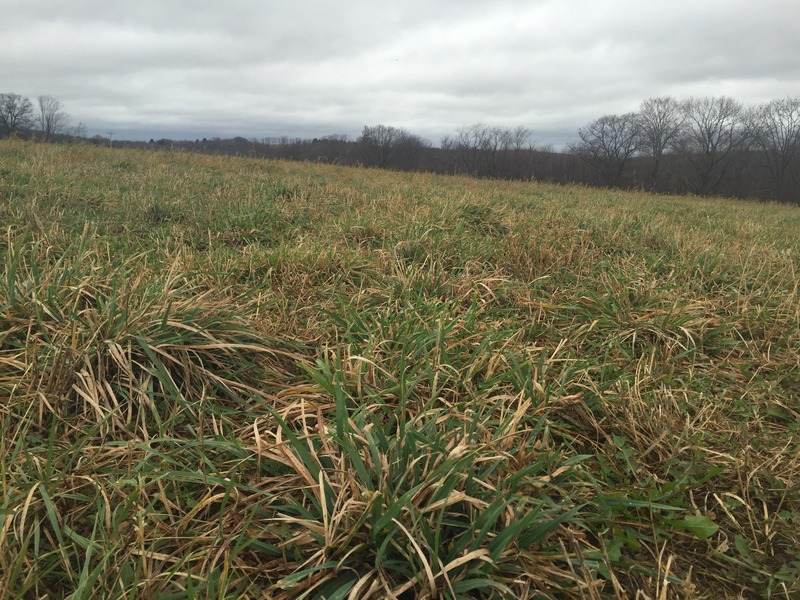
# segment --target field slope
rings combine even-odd
[[[0,149],[0,598],[149,598],[796,598],[800,596],[800,209],[782,206],[290,163],[5,140]]]

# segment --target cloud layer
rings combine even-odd
[[[196,1],[113,3],[102,1],[11,0],[0,23],[2,90],[31,95],[48,94],[59,98],[75,119],[88,123],[90,132],[112,129],[134,135],[176,137],[356,134],[363,125],[377,123],[405,127],[436,142],[441,135],[473,122],[530,127],[539,141],[560,144],[574,137],[576,128],[601,115],[635,110],[646,97],[729,94],[749,104],[800,93],[800,37],[796,33],[800,4],[795,0],[746,1],[608,0],[403,1],[388,4],[357,0],[346,3],[305,0],[292,2]]]

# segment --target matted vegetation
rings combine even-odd
[[[0,597],[200,598],[794,598],[800,594],[800,295],[800,209],[783,206],[341,168],[318,165],[8,141],[0,142],[0,261]]]

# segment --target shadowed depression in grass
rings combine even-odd
[[[800,593],[800,447],[800,300],[798,292],[800,209],[785,206],[271,161],[10,141],[0,141],[0,475],[0,597],[458,598],[794,598]]]

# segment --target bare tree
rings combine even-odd
[[[722,96],[706,98],[691,98],[683,103],[684,127],[675,145],[681,152],[689,165],[689,177],[687,181],[691,190],[703,196],[712,195],[719,192],[720,184],[743,159],[743,152],[751,138],[742,105],[732,98]]]
[[[604,185],[613,186],[619,185],[626,163],[642,148],[643,142],[640,120],[635,112],[621,115],[605,115],[577,131],[581,141],[570,146],[570,150],[588,164],[597,170]]]
[[[651,180],[650,185],[651,191],[656,188],[663,155],[674,145],[682,129],[684,118],[680,103],[672,97],[659,97],[647,99],[641,104],[639,116],[642,138],[642,148],[653,160],[653,166],[650,176]]]
[[[87,126],[84,122],[80,122],[68,128],[67,133],[70,136],[74,138],[85,138],[87,135]]]
[[[454,151],[457,155],[464,172],[475,175],[479,174],[482,159],[490,144],[490,139],[492,135],[490,126],[482,124],[473,125],[459,128],[455,137],[446,136],[442,140],[441,145],[443,149]]]
[[[0,135],[3,136],[11,135],[19,130],[30,127],[32,123],[33,108],[30,100],[26,97],[13,93],[4,93],[0,95]]]
[[[402,134],[395,145],[395,152],[392,163],[389,167],[405,170],[416,170],[422,168],[424,161],[425,152],[432,146],[429,141],[415,134],[402,130]]]
[[[530,131],[522,126],[513,129],[482,124],[476,124],[459,128],[454,137],[446,136],[441,141],[442,150],[455,152],[463,172],[478,176],[507,177],[512,175],[512,171],[519,166],[519,159],[522,151],[530,149]]]
[[[64,132],[69,122],[69,115],[64,111],[60,102],[51,96],[42,95],[37,98],[39,111],[37,119],[39,129],[46,140],[57,134]]]
[[[800,177],[800,167],[797,163],[800,158],[800,98],[784,98],[758,106],[751,114],[755,142],[763,152],[772,182],[772,198],[778,200],[786,200],[789,195],[790,174],[795,173]]]
[[[357,140],[360,145],[365,164],[368,166],[374,166],[382,168],[386,167],[393,151],[393,147],[400,133],[396,128],[390,126],[378,125],[373,126],[364,126],[362,133]]]
[[[510,129],[497,126],[487,128],[487,133],[482,151],[483,165],[483,170],[479,174],[492,177],[501,177],[505,173],[508,153],[512,145],[513,134]]]
[[[519,152],[525,150],[532,150],[533,145],[531,141],[532,132],[527,128],[523,126],[518,126],[510,131],[510,148],[516,152]]]
[[[381,125],[363,127],[361,136],[357,140],[361,148],[362,155],[366,165],[387,168],[392,166],[392,161],[397,160],[410,169],[409,164],[414,162],[417,152],[425,146],[424,140],[404,129]]]
[[[534,147],[532,139],[532,132],[527,128],[523,126],[518,126],[513,129],[509,130],[507,136],[508,142],[505,149],[506,154],[510,155],[506,172],[502,175],[516,179],[521,179],[532,176],[533,153]]]

